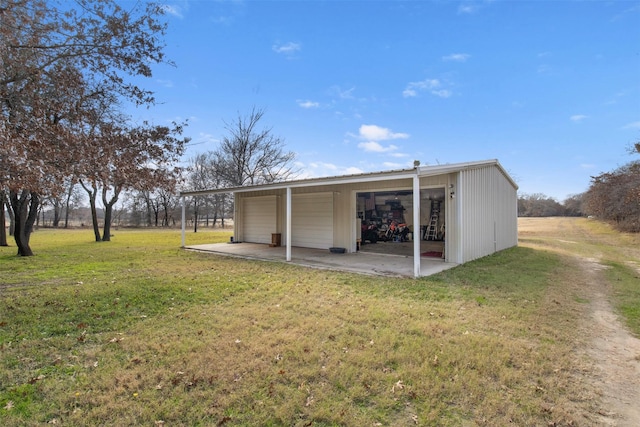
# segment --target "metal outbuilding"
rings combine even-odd
[[[234,193],[234,241],[273,244],[275,235],[285,247],[286,262],[292,260],[292,248],[343,249],[347,253],[357,252],[362,242],[361,221],[368,221],[370,215],[383,216],[389,222],[399,212],[411,232],[409,240],[413,258],[413,270],[405,273],[417,277],[421,276],[421,244],[433,234],[443,243],[442,262],[461,264],[517,245],[517,185],[496,159],[483,161],[431,166],[420,166],[410,169],[298,180],[243,187],[183,192],[182,229],[182,245],[185,246],[185,197],[219,193]],[[394,199],[400,200],[396,206]]]

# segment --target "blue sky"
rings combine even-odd
[[[627,148],[640,138],[640,1],[501,1],[314,1],[170,0],[166,5],[168,26],[166,55],[178,66],[158,66],[144,87],[154,91],[159,104],[149,110],[134,110],[134,119],[152,119],[156,124],[189,119],[186,135],[193,139],[185,159],[215,148],[226,132],[224,124],[249,113],[254,106],[267,110],[261,124],[283,140],[287,149],[295,152],[302,177],[316,177],[412,167],[414,159],[432,165],[497,158],[519,185],[521,193],[542,193],[560,200],[589,188],[590,176],[613,169],[637,158],[628,154]]]

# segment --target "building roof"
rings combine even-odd
[[[262,190],[268,190],[309,187],[315,186],[392,180],[392,179],[411,178],[418,175],[418,177],[439,175],[457,172],[470,169],[474,169],[493,165],[497,167],[513,186],[517,189],[517,185],[496,159],[489,160],[451,164],[418,166],[414,168],[337,176],[310,178],[246,186],[190,191],[185,191],[180,193],[180,197],[193,196],[222,193],[235,193]]]

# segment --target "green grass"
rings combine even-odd
[[[609,281],[613,285],[614,291],[613,297],[616,308],[623,315],[627,325],[636,335],[640,337],[640,274],[638,271],[618,263],[608,263],[609,269],[605,272]]]
[[[94,243],[88,230],[39,230],[32,237],[35,258],[16,258],[14,248],[0,248],[0,420],[2,426],[35,425],[53,422],[66,425],[261,425],[286,426],[437,425],[543,425],[574,422],[584,408],[583,385],[575,376],[574,333],[581,306],[572,287],[566,287],[575,271],[563,256],[523,247],[514,248],[421,280],[366,276],[304,268],[293,265],[235,259],[181,250],[179,230],[115,230],[112,242]],[[188,244],[228,241],[229,232],[188,233]]]

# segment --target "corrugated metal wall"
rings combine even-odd
[[[257,243],[271,243],[271,233],[277,233],[276,196],[260,196],[262,197],[244,198],[241,203],[242,209],[242,225],[238,233],[239,241],[243,241]]]
[[[517,190],[495,165],[467,169],[457,172],[420,178],[420,188],[444,187],[446,194],[445,200],[446,244],[445,256],[447,262],[462,263],[467,262],[509,247],[517,245]],[[355,251],[356,233],[356,193],[370,191],[399,190],[412,190],[412,179],[396,179],[394,180],[294,188],[292,194],[327,193],[333,194],[333,246],[345,248],[349,251]],[[277,232],[282,234],[282,242],[286,242],[286,191],[282,189],[274,190],[236,193],[236,208],[243,206],[239,202],[242,198],[270,195],[276,195]],[[243,217],[242,212],[237,212],[239,218]],[[454,198],[449,197],[453,190]]]
[[[454,241],[461,247],[455,249],[455,255],[457,259],[452,259],[453,262],[464,263],[490,254],[503,249],[517,245],[517,191],[497,167],[489,166],[459,171],[457,183],[454,184],[456,217],[454,221],[459,233]]]
[[[292,245],[302,247],[325,249],[332,247],[334,242],[334,218],[333,193],[329,192],[324,193],[304,194],[296,194],[292,196]]]

